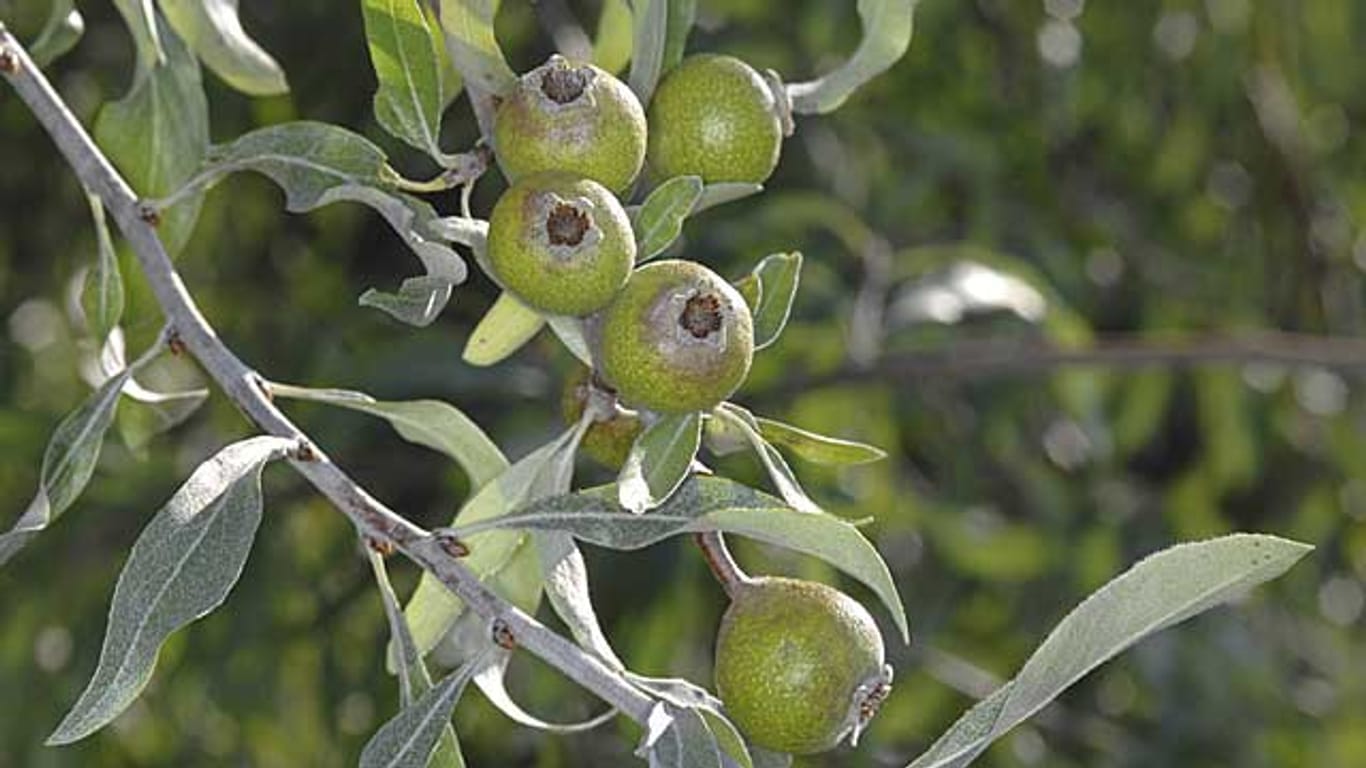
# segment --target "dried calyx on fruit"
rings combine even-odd
[[[718,632],[715,662],[716,687],[728,715],[751,741],[765,748],[796,754],[810,754],[831,749],[847,738],[854,744],[890,691],[893,671],[886,665],[882,638],[871,616],[861,604],[839,591],[822,584],[791,579],[765,577],[737,583]]]
[[[638,415],[621,407],[615,400],[615,393],[600,382],[594,380],[588,368],[580,367],[567,378],[561,400],[562,417],[567,425],[578,423],[591,396],[610,396],[610,417],[597,419],[588,427],[580,444],[581,451],[608,469],[619,471],[624,464],[636,439],[642,430],[643,425]]]
[[[710,410],[734,393],[747,377],[753,355],[753,327],[749,308],[733,286],[699,263],[667,260],[649,264],[633,272],[623,289],[602,312],[595,327],[596,358],[604,381],[616,389],[626,404],[663,413],[678,413]]]
[[[500,283],[531,307],[552,314],[579,316],[589,314],[608,304],[628,278],[635,260],[636,244],[627,214],[610,190],[593,181],[563,173],[541,173],[526,177],[513,185],[498,201],[491,215],[487,245],[489,266]]]
[[[766,81],[747,64],[731,56],[704,54],[688,57],[665,77],[655,92],[648,111],[648,161],[653,177],[660,180],[686,175],[700,176],[705,183],[732,182],[762,183],[771,175],[778,161],[783,134],[778,105]]]
[[[556,54],[541,66],[520,77],[516,87],[499,106],[495,117],[494,142],[500,166],[513,181],[534,172],[557,170],[588,177],[619,193],[630,185],[642,167],[646,145],[646,124],[644,112],[634,93],[623,82],[593,65],[574,63]]]

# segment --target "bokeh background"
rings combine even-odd
[[[1355,0],[924,0],[910,55],[831,117],[803,118],[765,195],[710,211],[689,222],[682,252],[734,277],[770,251],[805,252],[806,276],[786,336],[760,355],[740,401],[757,412],[887,448],[888,462],[837,472],[797,465],[810,491],[834,513],[861,518],[898,577],[916,632],[916,646],[891,650],[899,685],[862,746],[799,765],[901,766],[1023,659],[1070,606],[1140,556],[1179,540],[1260,529],[1317,544],[1319,550],[1276,584],[1147,642],[1091,676],[981,759],[985,766],[1354,766],[1366,765],[1366,440],[1351,341],[1333,365],[1220,364],[1126,368],[1061,364],[1029,355],[1037,343],[1104,349],[1141,337],[1151,346],[1266,327],[1351,338],[1366,330],[1366,119],[1366,7]],[[60,522],[0,572],[0,766],[347,765],[396,705],[396,687],[380,665],[386,625],[351,527],[284,467],[267,471],[267,517],[245,574],[225,606],[168,643],[148,692],[112,728],[65,750],[40,746],[94,670],[113,581],[139,529],[197,462],[248,429],[220,395],[168,433],[163,415],[126,401],[91,488]],[[488,280],[474,276],[435,326],[415,331],[355,303],[367,286],[393,287],[419,266],[376,215],[350,204],[292,217],[264,178],[237,175],[213,190],[180,267],[214,325],[244,358],[277,380],[360,389],[387,399],[442,397],[470,413],[515,458],[560,429],[555,401],[572,360],[546,335],[500,367],[476,371],[458,360],[464,340],[495,294]],[[78,372],[90,349],[70,311],[73,281],[96,252],[79,186],[13,93],[0,93],[0,521],[16,518],[32,495],[47,434],[89,391]],[[250,101],[206,73],[215,141],[289,118],[328,120],[366,133],[414,178],[434,170],[375,126],[359,4],[332,0],[246,1],[245,25],[285,65],[292,95]],[[627,555],[589,550],[597,607],[618,650],[636,671],[705,681],[722,595],[685,539]],[[728,52],[796,79],[823,71],[858,39],[854,2],[704,0],[690,49]],[[447,521],[469,488],[444,458],[399,441],[381,421],[321,407],[289,408],[322,445],[379,496],[426,526]],[[629,725],[561,738],[513,726],[472,692],[455,718],[472,766],[631,765]],[[132,44],[109,3],[81,1],[89,32],[51,76],[84,122],[128,85]],[[583,718],[600,705],[532,659],[518,659],[512,685],[526,705],[546,718]],[[497,29],[517,70],[535,65],[551,50],[528,2],[507,1]],[[815,561],[739,544],[748,568],[824,580],[869,597]],[[147,343],[160,321],[125,252],[131,347]],[[0,0],[0,17],[31,35],[46,8],[39,0]],[[462,99],[447,120],[447,148],[470,146],[475,127]],[[718,463],[727,474],[761,484],[758,465],[744,457]],[[189,366],[169,363],[148,377],[165,385],[193,382]],[[487,212],[502,182],[481,182],[475,207]],[[592,31],[600,3],[571,3]],[[395,578],[406,591],[417,574],[395,560]],[[585,463],[580,483],[607,479]]]

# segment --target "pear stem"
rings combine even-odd
[[[729,597],[733,598],[740,587],[753,582],[753,578],[744,572],[731,555],[720,532],[710,531],[695,534],[694,538],[708,566]]]

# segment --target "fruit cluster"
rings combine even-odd
[[[611,468],[621,468],[646,423],[660,415],[710,412],[733,394],[748,376],[755,344],[752,311],[737,288],[697,261],[663,260],[637,267],[637,243],[630,216],[620,198],[643,180],[657,184],[681,176],[696,176],[704,183],[763,183],[776,168],[784,131],[776,96],[764,78],[741,60],[721,55],[696,55],[684,60],[661,81],[646,110],[629,87],[606,71],[557,56],[524,75],[497,108],[494,132],[495,153],[511,185],[492,210],[487,239],[487,266],[496,282],[531,308],[546,314],[583,318],[594,367],[569,381],[562,402],[565,419],[577,423],[594,394],[606,394],[614,406],[591,424],[580,444],[585,453]],[[755,744],[789,753],[825,751],[866,724],[891,685],[881,637],[870,615],[856,601],[825,585],[779,578],[745,579],[729,590],[733,601],[721,624],[717,642],[716,683],[729,714]]]

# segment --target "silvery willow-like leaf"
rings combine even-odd
[[[751,413],[744,409],[731,403],[723,403],[712,413],[715,418],[728,421],[749,442],[765,467],[770,478],[785,501],[799,511],[817,512],[821,509],[807,495],[789,466],[778,451],[763,438],[759,430],[759,425]]]
[[[87,273],[81,296],[81,304],[87,326],[97,342],[103,343],[120,321],[124,310],[125,295],[123,282],[117,256],[107,222],[103,205],[98,196],[86,190],[97,241],[96,265]]]
[[[283,438],[262,436],[232,444],[199,466],[141,532],[119,577],[111,604],[109,620],[98,666],[86,690],[46,742],[52,746],[81,740],[110,722],[133,702],[150,679],[162,643],[176,630],[205,615],[222,603],[242,572],[261,517],[260,472],[267,461],[284,456],[296,443]]]
[[[517,78],[506,62],[494,32],[494,19],[500,4],[499,0],[439,0],[439,15],[451,61],[466,83],[492,94],[501,96],[506,94],[516,86]]]
[[[552,723],[536,717],[525,711],[509,694],[505,685],[506,668],[511,655],[508,651],[494,647],[486,657],[473,676],[473,681],[489,701],[514,722],[524,726],[547,732],[563,734],[584,732],[611,721],[617,714],[616,709],[610,709],[600,715],[578,723]]]
[[[74,0],[52,0],[48,17],[38,36],[28,47],[29,55],[39,67],[45,67],[69,51],[74,47],[84,33],[85,26],[83,17],[74,7]]]
[[[545,317],[524,304],[511,293],[504,290],[476,327],[469,338],[462,354],[462,359],[469,364],[479,366],[491,366],[509,357],[534,337],[545,324]]]
[[[696,214],[714,207],[751,196],[763,191],[763,186],[757,183],[735,182],[721,182],[706,185],[703,190],[691,213]]]
[[[543,499],[501,516],[454,526],[453,532],[464,540],[508,528],[561,531],[592,544],[618,550],[635,550],[681,534],[716,531],[740,535],[820,558],[865,583],[884,601],[904,639],[909,640],[909,629],[905,611],[888,568],[870,542],[850,522],[823,512],[804,512],[793,509],[781,501],[736,482],[716,477],[691,476],[664,504],[646,515],[634,515],[618,506],[615,484]]]
[[[161,31],[156,20],[156,13],[152,0],[113,0],[114,5],[123,18],[133,39],[136,53],[136,67],[133,79],[135,85],[150,72],[153,67],[166,62],[167,56],[161,40]]]
[[[541,564],[545,593],[556,613],[569,629],[580,646],[596,655],[605,663],[621,670],[625,666],[615,653],[602,630],[591,600],[586,564],[572,536],[564,532],[552,530],[538,530],[531,533]]]
[[[622,507],[636,514],[642,514],[663,502],[686,478],[700,445],[702,420],[701,414],[694,412],[662,416],[649,425],[635,440],[618,476],[619,502]]]
[[[598,18],[593,44],[593,63],[605,71],[615,74],[621,71],[629,61],[632,47],[632,13],[628,0],[604,0]]]
[[[698,0],[668,0],[668,12],[667,33],[665,47],[662,55],[661,74],[665,74],[680,62],[685,53],[688,36],[695,21]]]
[[[374,112],[379,123],[389,133],[426,153],[443,166],[450,166],[455,159],[443,153],[439,146],[441,116],[446,104],[444,68],[448,66],[444,41],[439,23],[430,17],[424,0],[361,0],[369,52],[378,83],[374,99]]]
[[[703,716],[728,766],[733,765],[743,768],[754,768],[750,751],[736,727],[722,713],[722,703],[708,691],[684,679],[670,678],[651,678],[628,672],[624,674],[634,684],[652,695],[678,707],[696,710]]]
[[[239,0],[157,0],[170,25],[209,68],[232,87],[248,95],[265,96],[286,93],[289,89],[284,73],[277,62],[244,31],[238,13]]]
[[[637,265],[651,260],[669,247],[681,234],[684,221],[694,209],[703,191],[702,180],[696,176],[679,176],[662,183],[652,191],[633,217],[633,227],[637,244]]]
[[[759,284],[757,306],[753,309],[754,347],[756,351],[772,344],[780,335],[788,320],[798,287],[803,256],[797,252],[782,254],[773,254],[763,259],[752,272]]]
[[[545,319],[552,330],[565,346],[578,360],[591,368],[593,364],[591,349],[587,339],[586,329],[582,319],[575,317],[552,315],[546,315]]]
[[[180,188],[201,164],[209,144],[208,108],[201,81],[199,65],[176,35],[166,26],[157,28],[165,60],[139,69],[127,94],[118,101],[107,103],[98,114],[94,129],[95,139],[141,197],[152,198],[167,195]],[[179,204],[162,211],[158,231],[167,251],[174,256],[186,245],[203,199],[201,194],[180,195]],[[151,61],[153,41],[139,43],[139,62]]]
[[[427,768],[444,730],[449,727],[453,710],[469,681],[476,666],[476,661],[471,661],[447,677],[383,725],[371,738],[362,751],[360,762],[361,768]]]
[[[673,706],[665,702],[657,702],[646,724],[646,733],[636,752],[637,756],[646,757],[651,768],[722,768],[722,753],[704,717],[697,710]]]
[[[879,448],[861,443],[821,435],[781,422],[757,416],[755,420],[762,437],[773,445],[787,449],[800,458],[813,463],[836,466],[858,465],[878,461],[886,457],[886,453]]]
[[[390,627],[391,643],[400,659],[397,670],[400,683],[401,706],[409,707],[433,688],[432,681],[426,665],[413,640],[396,594],[389,579],[383,556],[371,549],[368,554],[386,617]],[[454,728],[448,720],[445,725],[427,768],[464,768],[465,763]]]
[[[813,81],[789,84],[787,89],[794,111],[800,113],[828,113],[839,107],[854,91],[895,64],[908,50],[912,36],[914,11],[918,0],[859,0],[857,7],[862,26],[863,37],[851,57],[831,72]]]
[[[628,84],[642,104],[649,104],[654,90],[662,74],[664,55],[668,44],[669,0],[630,0],[633,20],[633,40]]]
[[[471,487],[480,488],[503,472],[510,464],[493,441],[475,422],[454,406],[440,400],[381,401],[361,392],[338,389],[315,389],[271,382],[269,389],[273,396],[324,403],[364,413],[384,419],[406,440],[445,454],[461,466],[470,479]]]
[[[1312,550],[1311,546],[1271,536],[1252,534],[1237,534],[1201,542],[1181,544],[1147,557],[1088,597],[1058,624],[1012,680],[972,708],[915,761],[909,768],[958,768],[974,761],[992,742],[1035,713],[1093,669],[1148,636],[1194,616],[1246,592],[1250,588],[1281,575]]]
[[[99,457],[105,435],[113,421],[122,392],[136,371],[148,364],[162,350],[158,343],[132,365],[107,378],[86,401],[59,423],[44,452],[38,492],[10,531],[0,534],[0,565],[4,564],[19,550],[66,511],[80,495],[92,476]]]
[[[573,430],[569,430],[512,465],[495,479],[482,487],[464,504],[451,525],[459,527],[501,516],[535,498],[541,498],[551,493],[563,464],[562,455],[569,445],[577,442]],[[464,611],[464,604],[433,576],[424,571],[416,590],[405,609],[416,643],[424,654],[434,648]],[[461,562],[483,580],[493,578],[513,561],[529,537],[525,531],[495,530],[463,539],[471,551]]]

